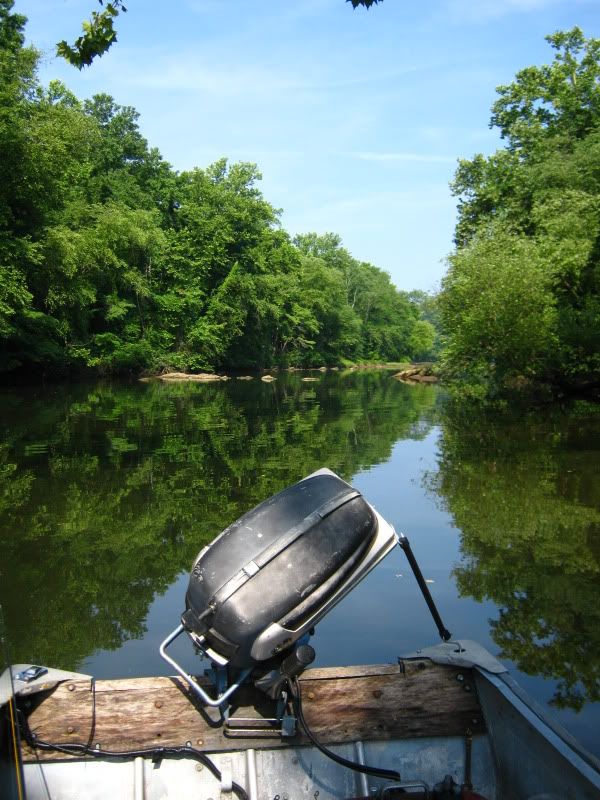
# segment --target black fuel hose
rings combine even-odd
[[[342,766],[357,772],[397,782],[401,782],[401,776],[399,772],[382,768],[365,765],[347,759],[330,750],[321,743],[317,739],[310,729],[303,714],[301,693],[300,686],[298,679],[294,677],[291,688],[292,700],[296,715],[304,731],[309,739],[317,749],[329,758]]]
[[[193,758],[205,766],[217,780],[221,780],[221,772],[205,753],[191,746],[164,746],[153,748],[142,748],[135,750],[115,751],[92,747],[88,744],[74,743],[52,743],[42,740],[32,733],[24,715],[20,714],[21,726],[24,738],[28,745],[33,749],[37,748],[43,750],[61,752],[70,755],[88,755],[96,757],[130,759],[140,757],[156,760],[166,757],[176,757],[187,756]],[[240,800],[249,800],[247,792],[238,784],[232,781],[232,790]]]

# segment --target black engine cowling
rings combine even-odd
[[[329,470],[324,469],[287,488],[254,508],[223,531],[214,542],[200,553],[193,567],[186,596],[186,609],[181,623],[195,641],[215,660],[242,668],[263,662],[285,651],[354,586],[398,542],[395,533],[355,489]]]

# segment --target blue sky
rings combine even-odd
[[[27,38],[43,51],[40,80],[61,79],[81,98],[103,91],[140,112],[141,131],[177,170],[202,167],[221,157],[257,162],[263,174],[262,190],[270,203],[283,210],[282,224],[290,233],[335,231],[354,256],[388,271],[398,288],[435,290],[445,270],[444,259],[451,249],[456,206],[448,187],[458,158],[492,152],[500,143],[488,123],[496,86],[511,81],[518,68],[551,61],[551,49],[543,39],[546,34],[578,24],[588,36],[600,36],[600,0],[387,0],[367,11],[338,0],[128,0],[128,12],[117,19],[118,41],[108,54],[81,73],[54,57],[54,44],[62,38],[72,41],[80,34],[81,22],[97,7],[96,0],[16,0],[15,9],[28,17]]]

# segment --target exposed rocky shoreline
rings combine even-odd
[[[175,382],[195,382],[204,383],[226,381],[233,379],[249,381],[248,380],[259,379],[265,382],[275,381],[276,377],[269,373],[278,372],[278,368],[273,368],[261,374],[249,375],[225,375],[213,373],[206,373],[168,372],[139,378],[142,382],[148,382],[156,380],[170,383]],[[428,363],[412,365],[394,374],[393,377],[401,381],[412,383],[436,383],[439,379],[433,372],[433,365]],[[348,372],[361,370],[387,370],[392,371],[398,365],[374,364],[360,364],[341,368],[336,366],[332,367],[315,367],[311,368],[289,367],[284,370],[288,372],[317,372],[338,371],[342,369]],[[302,381],[317,381],[318,377],[302,377]]]
[[[393,377],[401,381],[409,383],[435,383],[439,381],[439,377],[433,372],[433,364],[424,364],[422,365],[415,365],[409,368],[396,373]]]
[[[144,382],[155,380],[159,380],[167,382],[208,382],[227,381],[231,379],[228,376],[211,373],[196,373],[170,372],[148,377],[143,377],[139,379]]]

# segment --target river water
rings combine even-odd
[[[161,640],[179,623],[190,566],[199,549],[250,507],[321,466],[328,466],[358,487],[385,518],[408,536],[448,629],[457,637],[477,640],[513,668],[516,679],[590,750],[600,755],[600,425],[600,408],[583,403],[534,411],[510,410],[486,412],[453,405],[437,387],[401,385],[385,371],[312,373],[313,381],[303,381],[304,373],[279,373],[275,383],[233,380],[220,384],[94,383],[0,390],[0,594],[11,661],[40,663],[110,677],[169,674],[157,651]],[[319,625],[313,642],[320,665],[392,662],[399,655],[436,642],[436,631],[402,552],[398,548]],[[183,640],[176,653],[188,669],[199,668],[190,647]]]

